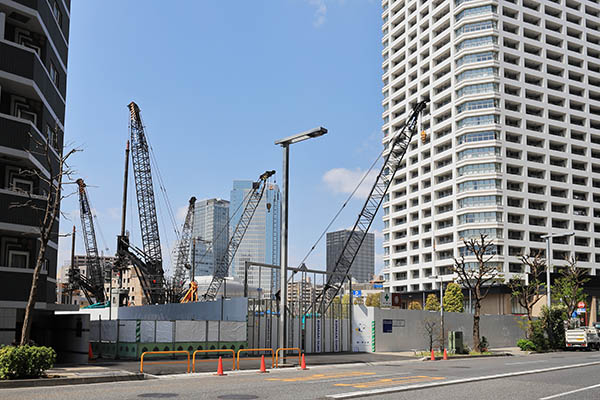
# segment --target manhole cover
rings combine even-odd
[[[218,399],[229,400],[249,400],[258,399],[259,397],[255,395],[241,394],[232,394],[228,395],[223,395],[218,397]]]
[[[180,394],[172,393],[146,393],[138,395],[138,397],[145,398],[172,398],[180,396],[178,395]]]

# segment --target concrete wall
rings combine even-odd
[[[439,337],[440,325],[440,313],[436,312],[416,310],[382,309],[359,306],[354,306],[353,313],[353,326],[358,327],[362,326],[364,333],[360,334],[362,342],[368,342],[369,334],[374,331],[374,351],[409,351],[415,349],[423,350],[428,348],[428,336],[423,327],[423,321],[430,320],[436,322],[435,337]],[[480,325],[480,335],[487,337],[490,348],[507,347],[514,347],[518,339],[524,337],[524,333],[517,323],[519,317],[504,315],[482,315]],[[444,313],[446,339],[448,331],[462,331],[465,345],[472,347],[472,314],[462,313]],[[368,345],[373,343],[363,344],[362,349],[358,349],[358,338],[356,328],[353,333],[353,351],[368,351]],[[388,328],[391,320],[391,332],[384,333],[384,319]],[[366,312],[361,308],[367,308]]]
[[[57,352],[57,363],[63,364],[65,363],[84,364],[88,362],[90,323],[89,315],[55,315],[52,320],[53,323],[52,330],[53,337],[52,346]]]

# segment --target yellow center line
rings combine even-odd
[[[295,382],[316,380],[333,379],[338,378],[355,377],[362,376],[375,375],[375,372],[362,372],[354,371],[356,372],[351,372],[332,374],[315,374],[307,376],[292,378],[268,378],[265,380],[272,381]]]
[[[426,381],[441,380],[446,378],[443,377],[417,376],[409,376],[405,377],[381,379],[374,381],[365,382],[357,383],[352,383],[346,384],[342,383],[334,384],[336,386],[348,386],[356,388],[367,388],[381,386],[387,386],[401,384],[417,383]]]

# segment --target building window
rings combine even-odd
[[[6,167],[6,178],[5,187],[9,190],[24,193],[33,194],[33,183],[31,180],[27,179],[21,175],[21,171],[19,168],[11,167]]]
[[[483,100],[476,100],[464,103],[458,106],[457,107],[457,113],[461,113],[467,111],[471,111],[483,109],[492,108],[498,107],[498,100],[492,99],[487,99]]]
[[[462,11],[455,17],[456,22],[458,22],[462,19],[466,17],[474,16],[483,14],[488,13],[495,13],[496,11],[496,6],[494,5],[485,5],[487,6],[482,6],[469,8]]]
[[[52,81],[57,88],[58,88],[59,80],[59,75],[58,71],[55,66],[51,61],[50,63],[49,70],[49,74]]]
[[[54,0],[52,3],[52,12],[54,16],[56,21],[59,26],[60,27],[62,23],[62,14],[60,10],[59,5],[57,0]]]
[[[25,251],[15,250],[8,250],[8,267],[15,268],[28,268],[29,264],[29,253]]]
[[[472,190],[486,190],[501,189],[501,180],[495,179],[485,179],[483,180],[478,180],[468,181],[458,184],[458,193]]]
[[[458,176],[478,174],[494,173],[498,173],[501,171],[501,167],[499,163],[485,163],[481,164],[474,164],[466,165],[462,167],[458,168]]]
[[[498,132],[492,131],[485,131],[483,132],[477,132],[469,133],[459,136],[457,142],[458,145],[465,143],[484,141],[491,140],[497,140],[499,136]]]
[[[461,27],[455,30],[455,34],[457,37],[465,33],[475,32],[483,30],[492,29],[496,29],[498,24],[494,21],[480,21],[482,22],[477,22],[464,25]]]
[[[465,159],[477,158],[497,156],[501,156],[501,152],[499,147],[482,147],[476,148],[468,149],[461,151],[457,154],[458,161]]]

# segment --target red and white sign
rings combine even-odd
[[[581,301],[579,302],[578,303],[578,308],[585,308],[586,306],[585,302]]]

